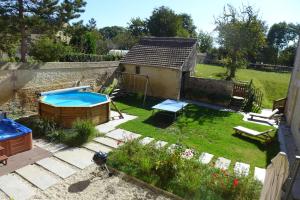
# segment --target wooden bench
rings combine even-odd
[[[7,165],[7,162],[8,158],[5,154],[4,156],[4,152],[5,148],[4,149],[1,145],[0,148],[0,163],[5,164],[3,165]]]
[[[268,141],[272,140],[272,137],[268,134],[274,130],[272,129],[271,129],[261,132],[247,128],[246,128],[242,126],[237,126],[233,128],[235,131],[235,133],[240,134],[245,134],[249,136],[251,136],[262,139],[266,141]]]

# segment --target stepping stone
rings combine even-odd
[[[97,137],[93,139],[94,141],[102,144],[112,148],[117,148],[125,143],[109,138],[105,137]]]
[[[194,155],[194,150],[190,149],[186,149],[183,153],[182,151],[181,157],[185,159],[191,159]]]
[[[179,147],[180,146],[176,144],[172,144],[168,147],[167,151],[168,153],[172,153],[176,150],[175,149]]]
[[[58,152],[54,154],[54,156],[68,163],[81,169],[83,169],[87,167],[93,163],[92,160],[94,153],[86,149],[82,148],[70,148]]]
[[[158,148],[162,148],[167,145],[167,142],[163,141],[157,141],[155,144],[155,148],[160,149]]]
[[[0,177],[0,189],[7,195],[12,199],[17,200],[21,200],[28,199],[34,195],[35,195],[35,188],[30,184],[23,179],[18,175],[13,173],[6,175]]]
[[[202,164],[208,164],[212,159],[214,155],[204,152],[200,155],[199,160]]]
[[[42,148],[45,146],[49,145],[49,142],[43,139],[34,139],[33,142],[34,145],[39,147]]]
[[[60,143],[52,143],[42,139],[37,139],[39,140],[34,140],[34,145],[35,145],[46,150],[52,152],[50,153],[54,153],[67,147],[67,145]]]
[[[250,168],[250,165],[245,163],[237,162],[236,163],[234,167],[234,171],[236,175],[243,176],[248,176]]]
[[[97,152],[102,151],[100,152],[109,153],[111,150],[112,152],[112,149],[108,147],[97,142],[90,142],[85,144],[82,146],[92,151]]]
[[[154,141],[154,138],[148,137],[146,137],[139,141],[141,143],[139,144],[146,145],[147,145],[153,141]]]
[[[46,158],[36,162],[39,165],[51,172],[59,176],[64,179],[70,176],[75,173],[76,173],[76,170],[71,167],[62,161],[58,160],[53,157],[49,158]]]
[[[25,179],[30,182],[34,185],[43,190],[44,190],[60,181],[60,179],[56,177],[52,174],[44,169],[36,165],[28,165],[20,169],[16,170],[16,174],[17,173]]]
[[[128,131],[121,129],[117,129],[115,130],[114,130],[106,134],[106,136],[116,140],[125,142],[130,141],[131,141],[140,137],[142,136],[139,134],[138,134]]]
[[[222,157],[219,157],[216,162],[215,165],[215,167],[223,170],[227,170],[228,169],[231,162],[232,161]]]
[[[266,173],[266,169],[255,167],[254,174],[254,178],[262,182],[263,184],[264,182],[264,181]]]

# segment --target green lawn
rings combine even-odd
[[[254,85],[262,91],[264,95],[263,100],[263,107],[271,108],[273,104],[273,100],[279,99],[287,96],[287,92],[290,78],[291,74],[289,73],[285,73],[265,72],[256,70],[246,69],[239,69],[236,75],[236,79],[242,81],[248,81],[253,80]],[[195,75],[199,77],[211,78],[218,79],[223,79],[226,71],[226,68],[218,66],[202,64],[197,64],[195,71],[196,71]]]
[[[270,128],[270,127],[244,122],[242,119],[242,115],[236,113],[217,111],[196,106],[197,105],[189,105],[186,110],[185,115],[177,118],[176,122],[173,122],[173,117],[166,116],[160,114],[152,116],[151,106],[161,101],[147,98],[147,105],[142,106],[142,98],[131,97],[121,98],[116,101],[119,109],[123,112],[137,116],[138,118],[123,124],[119,126],[120,128],[154,138],[157,140],[163,140],[168,142],[171,144],[177,142],[180,137],[180,133],[178,127],[179,122],[185,121],[188,125],[183,129],[184,135],[181,143],[190,148],[196,149],[199,153],[206,152],[213,154],[216,156],[222,156],[232,160],[233,162],[238,161],[244,162],[259,167],[266,167],[272,157],[273,158],[278,151],[278,145],[276,141],[268,145],[263,144],[261,141],[247,137],[233,135],[233,127],[239,125],[258,130],[265,130]]]

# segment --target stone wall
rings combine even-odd
[[[109,84],[112,78],[114,73],[120,62],[110,61],[108,62],[92,62],[78,63],[74,62],[70,63],[64,62],[54,62],[34,64],[22,63],[0,63],[0,108],[7,110],[12,103],[14,107],[25,107],[28,109],[35,111],[36,109],[37,93],[50,90],[58,89],[80,85],[91,85],[94,90],[99,89],[102,85]]]
[[[202,101],[204,102],[217,104],[225,106],[227,106],[230,102],[231,97],[233,89],[233,82],[222,80],[209,79],[193,77],[187,77],[185,83],[185,98],[198,101]]]

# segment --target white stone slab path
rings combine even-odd
[[[51,172],[55,174],[64,179],[72,175],[72,174],[76,173],[76,170],[67,164],[62,161],[59,160],[52,157],[48,158],[46,158],[36,162],[39,165]]]
[[[250,168],[250,165],[245,163],[240,162],[236,162],[234,168],[234,173],[239,176],[248,176]]]
[[[154,141],[154,138],[148,137],[146,137],[139,141],[141,143],[139,144],[146,145],[147,145]]]
[[[157,148],[157,149],[165,147],[168,143],[164,141],[160,141],[160,140],[155,143],[155,148]]]
[[[51,152],[52,153],[54,153],[66,148],[67,148],[67,145],[60,143],[52,143],[47,141],[43,139],[37,139],[33,140],[33,142],[34,145],[44,149]]]
[[[104,137],[97,137],[92,140],[96,142],[97,142],[112,148],[117,148],[125,143],[121,142],[120,142],[110,138]]]
[[[264,182],[264,181],[266,173],[266,169],[255,167],[254,174],[254,178],[262,182],[263,184]]]
[[[208,164],[212,159],[214,156],[214,155],[204,152],[199,156],[199,159],[200,163],[204,164]]]
[[[108,153],[113,150],[112,149],[112,148],[109,147],[101,144],[97,142],[92,142],[94,141],[87,143],[82,146],[92,151],[97,152],[102,151],[100,152]]]
[[[5,175],[0,177],[0,189],[7,195],[12,199],[17,200],[26,200],[33,196],[35,194],[35,190],[36,190],[32,185],[24,180],[18,175],[14,173],[10,173],[12,174]]]
[[[106,134],[107,137],[120,141],[127,142],[127,141],[131,141],[140,137],[142,136],[139,134],[138,134],[128,131],[121,129],[116,129]]]
[[[216,162],[215,165],[215,167],[221,169],[226,170],[228,169],[231,162],[231,160],[221,157],[219,157]]]
[[[48,171],[47,171],[36,165],[28,165],[24,167],[17,170],[16,171],[17,175],[18,174],[31,183],[41,189],[44,190],[53,185],[59,182],[60,180],[59,178],[54,176],[54,174],[53,174]]]
[[[92,160],[94,153],[86,149],[82,148],[68,148],[70,149],[62,150],[54,154],[54,156],[64,161],[81,169],[83,169],[87,167],[93,163]]]

